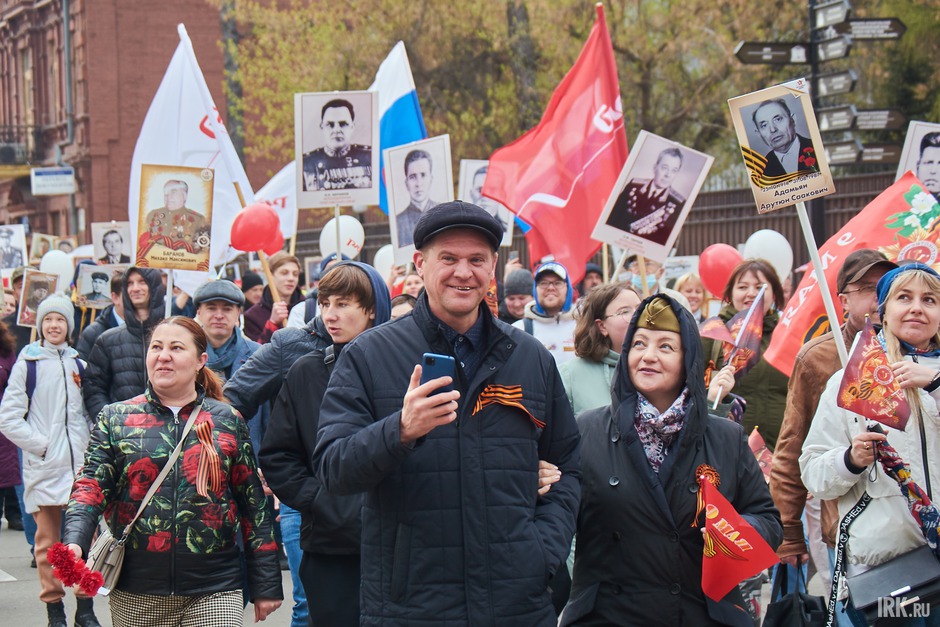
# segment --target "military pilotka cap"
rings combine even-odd
[[[502,240],[504,230],[502,224],[497,218],[478,206],[459,200],[440,204],[423,213],[419,219],[413,233],[414,244],[417,249],[421,249],[436,236],[449,229],[464,228],[476,230],[485,236],[495,252],[498,248]]]
[[[659,298],[655,298],[650,300],[645,309],[640,313],[636,328],[642,328],[655,331],[668,331],[676,333],[681,333],[679,320],[669,304],[665,299]]]
[[[837,293],[843,293],[848,285],[859,280],[874,267],[880,265],[889,271],[898,267],[895,263],[891,262],[881,253],[872,249],[859,249],[848,255],[838,273],[837,278]]]
[[[193,296],[193,301],[197,308],[200,304],[211,301],[224,301],[239,306],[243,306],[245,301],[244,293],[233,282],[223,279],[219,279],[204,284],[197,289]]]

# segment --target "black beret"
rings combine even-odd
[[[418,222],[413,233],[415,247],[420,250],[437,235],[447,230],[457,228],[465,228],[477,230],[485,236],[495,252],[502,240],[504,230],[501,221],[480,207],[460,200],[440,204],[423,213]]]

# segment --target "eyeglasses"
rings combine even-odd
[[[605,315],[603,319],[606,320],[610,318],[618,316],[622,318],[625,322],[629,322],[635,310],[631,308],[626,308],[618,311],[614,313],[609,315]]]
[[[853,290],[842,290],[841,294],[859,293],[863,295],[870,295],[876,292],[876,285],[866,285]]]
[[[566,282],[562,281],[543,280],[537,283],[537,287],[544,289],[550,288],[559,290],[566,286]]]

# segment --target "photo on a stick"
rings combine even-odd
[[[415,248],[413,233],[418,220],[424,212],[442,203],[454,200],[454,191],[449,135],[443,135],[384,150],[385,174],[389,205],[389,219],[395,262],[401,265],[412,261]]]
[[[295,137],[297,201],[298,208],[307,208],[378,204],[379,192],[379,147],[378,93],[369,91],[349,92],[297,93],[294,98],[295,114]]]
[[[208,271],[209,261],[214,175],[213,169],[145,164],[141,166],[141,182],[138,224],[136,266],[141,267],[201,271]]]
[[[483,195],[482,190],[488,170],[489,160],[480,160],[462,159],[460,163],[460,173],[458,198],[465,200],[479,206],[501,221],[504,229],[504,235],[500,247],[510,247],[512,243],[514,220],[514,214],[502,204]]]
[[[0,266],[3,270],[11,272],[17,268],[26,265],[27,253],[25,231],[25,227],[19,223],[15,225],[6,225],[0,226]]]
[[[131,247],[130,223],[126,221],[122,222],[110,221],[112,222],[99,222],[91,224],[92,241],[95,261],[100,264],[128,264],[132,261],[130,255]]]
[[[45,254],[49,252],[55,248],[55,236],[48,234],[34,232],[31,234],[30,249],[30,253],[29,257],[31,262],[39,262]]]
[[[661,263],[668,257],[688,214],[713,162],[713,157],[651,133],[640,131],[611,195],[592,233],[592,238],[625,249]]]
[[[897,172],[896,180],[901,178],[907,171],[913,171],[916,177],[935,198],[940,199],[940,124],[917,121],[912,121],[909,125]]]
[[[39,305],[47,296],[57,291],[58,275],[27,268],[23,276],[23,285],[17,317],[17,325],[35,328],[37,324],[37,313]]]
[[[788,82],[728,100],[732,118],[758,212],[764,213],[834,193],[835,189],[809,93],[809,83],[805,78]]]
[[[86,264],[80,266],[76,284],[76,304],[80,307],[96,309],[102,309],[112,304],[111,297],[111,281],[114,276],[122,276],[129,266],[125,264],[105,265],[96,265]]]

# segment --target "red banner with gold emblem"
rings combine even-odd
[[[940,228],[940,205],[913,173],[908,172],[871,202],[818,250],[838,316],[843,316],[836,292],[836,280],[838,271],[847,256],[854,251],[864,248],[879,250],[891,261],[915,260],[940,270]],[[796,355],[804,343],[830,330],[820,291],[813,271],[808,269],[782,313],[764,357],[772,365],[784,374],[791,375]]]

